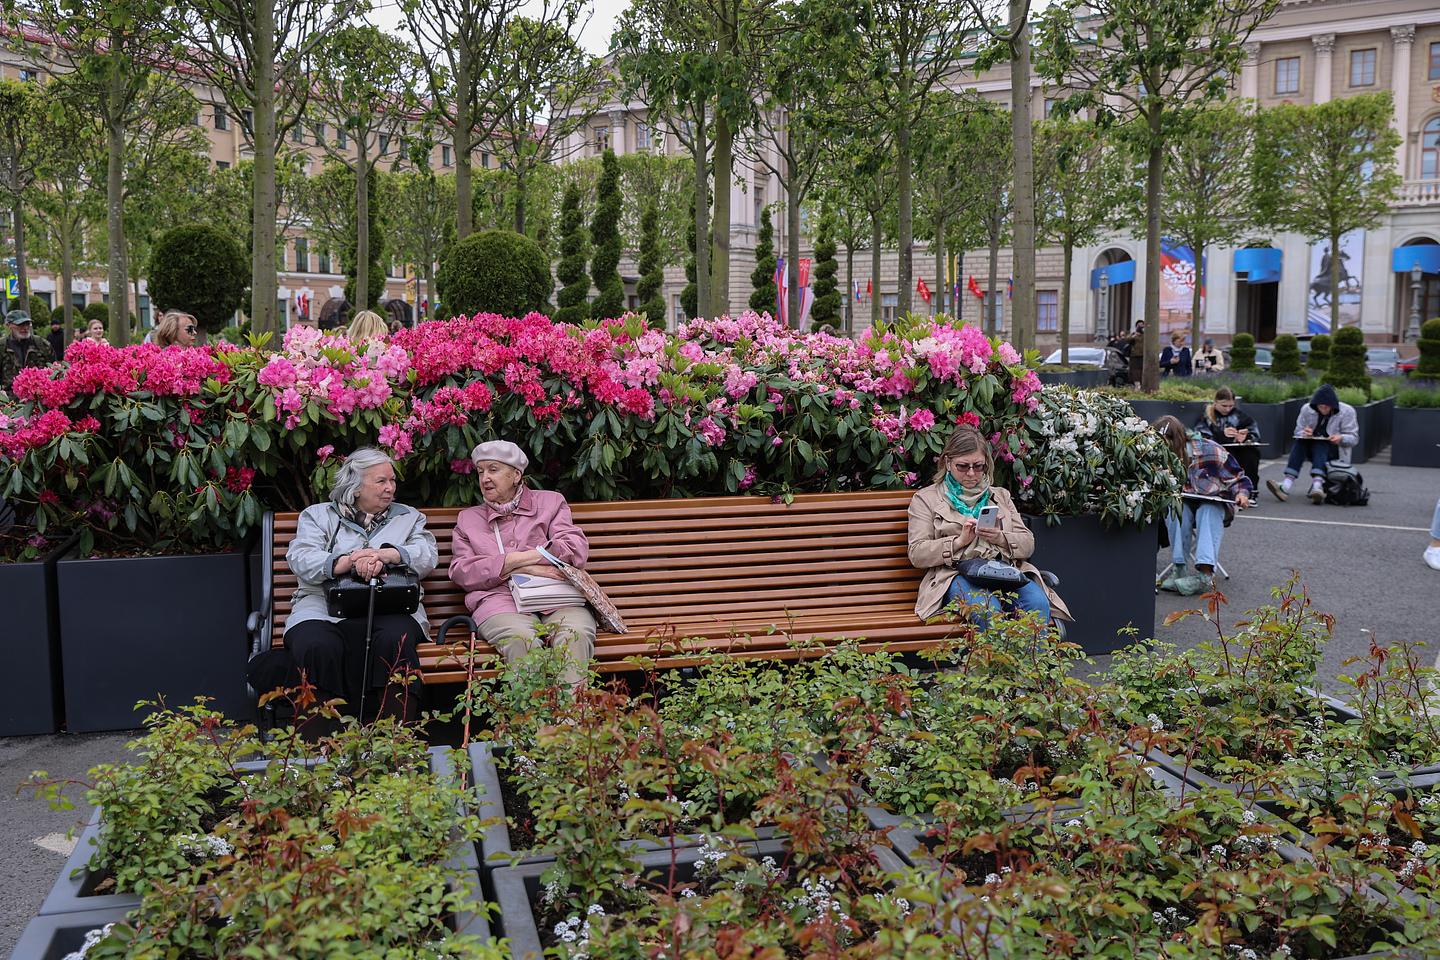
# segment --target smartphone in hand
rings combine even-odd
[[[999,520],[999,507],[995,505],[990,505],[981,509],[978,519],[978,527],[987,529],[997,527]]]

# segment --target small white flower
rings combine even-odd
[[[1164,730],[1164,724],[1162,719],[1154,713],[1149,713],[1146,717],[1147,724],[1150,729],[1155,732],[1159,732]]]

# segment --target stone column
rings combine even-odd
[[[1392,26],[1393,63],[1391,89],[1394,101],[1394,117],[1392,122],[1401,139],[1397,152],[1397,169],[1403,178],[1408,178],[1407,152],[1409,124],[1409,100],[1411,81],[1411,56],[1415,33],[1415,25]]]
[[[1335,33],[1313,35],[1312,40],[1316,55],[1314,70],[1314,103],[1328,102],[1331,98],[1333,71],[1333,54],[1335,39]]]
[[[623,155],[629,152],[626,143],[626,114],[624,110],[615,110],[610,113],[610,138],[611,148],[617,156]]]
[[[1254,100],[1258,99],[1259,86],[1259,59],[1262,45],[1258,42],[1248,42],[1243,46],[1244,56],[1241,68],[1239,96],[1247,99]]]

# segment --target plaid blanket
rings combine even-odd
[[[1217,496],[1232,500],[1241,492],[1252,498],[1255,493],[1254,486],[1230,452],[1215,442],[1199,437],[1192,437],[1188,443],[1189,469],[1183,492],[1204,496]],[[1233,515],[1233,507],[1227,507],[1227,520]]]

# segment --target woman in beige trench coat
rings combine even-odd
[[[915,610],[918,618],[929,619],[954,600],[998,612],[1002,610],[1035,611],[1045,623],[1053,617],[1072,619],[1061,598],[1040,579],[1040,572],[1028,559],[1034,552],[1034,539],[1005,488],[993,486],[993,456],[988,442],[976,428],[961,424],[948,439],[939,459],[934,483],[916,492],[908,510],[908,554],[911,564],[926,572],[920,584]],[[1031,580],[1014,594],[998,595],[973,585],[956,571],[957,563],[974,558],[997,559],[1013,564]],[[980,512],[991,505],[998,508],[997,524],[986,529],[979,525]],[[980,612],[974,618],[981,627],[989,620]]]

